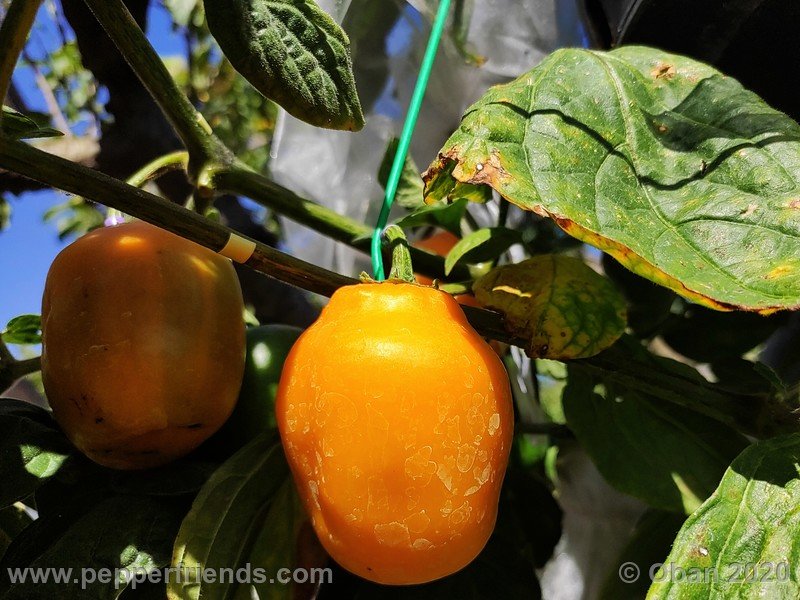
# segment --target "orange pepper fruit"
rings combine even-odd
[[[469,323],[451,295],[429,287],[391,281],[341,287],[317,320],[294,345],[284,366],[276,400],[277,420],[284,447],[301,498],[322,545],[339,564],[359,576],[383,584],[419,584],[450,575],[470,563],[483,548],[494,527],[500,491],[512,443],[513,411],[509,382],[502,362]]]
[[[191,451],[218,429],[233,411],[242,379],[245,351],[242,292],[231,261],[201,246],[141,221],[92,231],[64,249],[54,260],[47,277],[42,308],[43,338],[42,371],[45,390],[56,419],[76,447],[98,464],[121,469],[140,469],[164,464]]]

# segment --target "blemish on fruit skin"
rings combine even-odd
[[[474,446],[467,444],[462,444],[459,448],[456,464],[460,473],[467,473],[471,469],[474,463],[476,454],[476,450]]]
[[[395,521],[390,523],[374,525],[373,530],[377,539],[383,544],[391,547],[402,546],[410,546],[411,544],[409,529],[405,524]]]
[[[422,510],[408,517],[403,521],[409,532],[418,534],[421,533],[427,529],[431,521],[425,510]]]
[[[499,413],[495,413],[491,415],[489,420],[488,427],[487,431],[490,436],[494,436],[498,430],[500,426],[500,417]]]
[[[420,485],[427,485],[433,475],[437,470],[437,465],[435,461],[430,460],[432,453],[432,446],[423,446],[413,455],[405,460],[405,474],[415,480],[421,479]]]
[[[440,463],[436,475],[448,491],[453,492],[453,468],[455,461],[452,456],[448,456]]]
[[[454,526],[458,526],[468,521],[473,509],[466,499],[460,506],[452,511],[449,515],[449,523]]]
[[[405,490],[405,495],[407,499],[406,507],[409,511],[414,509],[418,505],[420,497],[420,493],[418,489],[414,487],[410,487]]]

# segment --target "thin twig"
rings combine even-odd
[[[55,128],[67,134],[70,132],[70,126],[64,114],[59,105],[52,88],[34,60],[27,52],[23,50],[23,57],[33,71],[36,84],[44,99]]]

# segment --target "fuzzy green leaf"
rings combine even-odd
[[[347,130],[360,130],[363,126],[364,120],[354,81],[348,38],[339,25],[312,0],[203,0],[210,30],[231,63],[248,81],[266,97],[274,100],[294,116],[316,126]]]
[[[54,574],[45,583],[34,583],[29,576],[26,582],[18,582],[5,590],[6,581],[0,578],[0,593],[4,600],[47,600],[55,598],[66,600],[80,600],[87,598],[110,600],[117,599],[126,587],[121,569],[127,569],[131,573],[150,573],[168,564],[171,546],[183,511],[182,507],[162,499],[133,496],[114,496],[94,503],[91,507],[76,507],[74,498],[67,497],[62,500],[63,507],[57,515],[51,515],[36,521],[19,535],[0,565],[6,575],[6,569],[27,567],[31,569],[72,569],[72,575],[64,581],[56,581]]]

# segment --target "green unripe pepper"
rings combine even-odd
[[[225,445],[234,449],[242,446],[258,435],[277,427],[274,410],[275,398],[283,364],[289,352],[303,330],[289,325],[271,324],[247,329],[246,337],[246,359],[242,384],[236,406],[231,416],[220,431],[220,435],[225,441]]]

